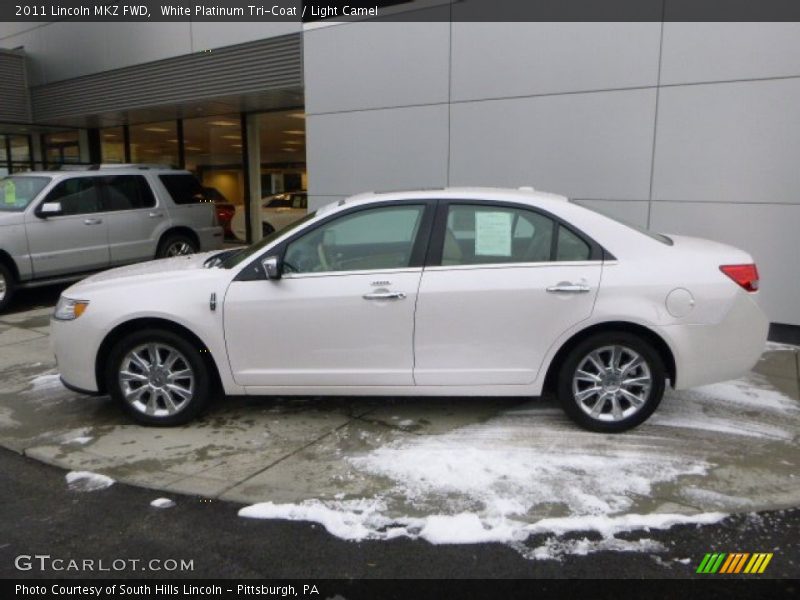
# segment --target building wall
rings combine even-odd
[[[800,279],[797,275],[800,237],[800,23],[380,23],[338,24],[305,30],[304,42],[309,188],[312,207],[359,191],[453,185],[530,186],[567,195],[583,204],[655,230],[708,237],[744,248],[756,257],[762,276],[762,303],[772,321],[800,325]]]

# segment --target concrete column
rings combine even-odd
[[[259,114],[248,114],[246,120],[247,153],[250,197],[245,199],[246,203],[246,208],[249,212],[250,218],[250,230],[252,242],[258,242],[262,237],[261,199],[262,195],[260,166],[261,162],[260,147]]]
[[[88,130],[84,129],[79,129],[79,151],[80,161],[83,163],[90,163],[91,159],[89,141]]]

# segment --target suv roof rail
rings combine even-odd
[[[103,163],[99,164],[94,164],[88,167],[88,170],[123,169],[121,168],[148,169],[163,169],[170,170],[174,169],[173,165],[153,163]]]
[[[101,163],[92,165],[80,164],[62,164],[55,170],[66,171],[84,171],[126,169],[138,169],[142,170],[153,169],[173,170],[175,167],[166,164],[146,163]]]

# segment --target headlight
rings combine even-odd
[[[54,318],[58,320],[74,320],[81,316],[85,311],[89,304],[89,301],[72,299],[61,296],[54,312]]]

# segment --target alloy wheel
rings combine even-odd
[[[0,271],[0,303],[5,299],[8,289],[8,284],[5,275]]]
[[[126,354],[121,363],[118,373],[119,384],[125,401],[137,411],[152,417],[167,417],[180,413],[192,399],[195,389],[195,374],[190,364],[184,355],[172,346],[162,343],[148,343],[136,347]]]
[[[629,418],[646,405],[653,383],[653,379],[649,365],[641,355],[630,348],[622,345],[610,345],[594,349],[579,362],[572,379],[572,390],[574,399],[580,409],[592,419],[608,422],[617,422]]]
[[[165,252],[165,257],[172,257],[191,254],[193,253],[193,249],[191,245],[184,241],[176,241],[168,246]]]

